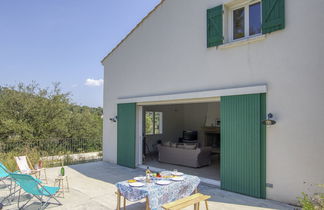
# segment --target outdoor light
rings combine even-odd
[[[276,121],[271,118],[273,118],[273,114],[271,113],[269,113],[267,117],[267,119],[262,121],[263,124],[269,126],[276,124]]]
[[[117,122],[118,117],[116,115],[115,117],[108,119],[111,121],[115,123],[116,122]]]

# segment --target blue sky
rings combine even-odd
[[[161,0],[44,0],[0,0],[0,85],[13,85],[19,82],[29,83],[34,80],[43,87],[49,87],[54,82],[61,82],[64,91],[72,93],[73,102],[83,105],[94,106],[102,106],[103,89],[102,91],[103,67],[99,61],[147,14]]]

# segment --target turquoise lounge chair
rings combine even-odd
[[[62,205],[55,197],[56,193],[58,192],[60,188],[58,187],[51,187],[42,185],[41,182],[30,175],[24,174],[13,173],[9,173],[9,176],[20,186],[18,200],[18,208],[21,209],[25,206],[26,206],[29,201],[34,197],[38,199],[41,203],[40,209],[44,209],[50,204]],[[21,191],[22,189],[27,193],[32,195],[32,196],[21,208],[19,205],[20,201]],[[48,202],[52,199],[53,199],[57,202],[56,203],[52,203]]]
[[[12,179],[11,179],[9,174],[10,172],[1,162],[0,164],[0,181],[6,186],[8,186],[9,190],[9,195],[4,198],[1,202],[1,204],[2,204],[4,200],[8,199],[9,203],[10,203],[10,201],[8,198],[12,195],[13,195],[12,190]],[[10,184],[9,187],[5,181],[9,179],[10,180]]]
[[[4,183],[5,185],[5,182],[4,182],[9,176],[9,174],[7,169],[1,162],[0,164],[0,181]]]

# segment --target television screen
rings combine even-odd
[[[185,130],[183,132],[183,140],[190,141],[194,141],[198,139],[198,134],[197,136],[198,132],[197,131]]]

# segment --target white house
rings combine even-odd
[[[133,168],[143,163],[143,154],[148,158],[148,152],[156,151],[156,142],[161,143],[165,147],[177,147],[188,135],[197,140],[196,148],[211,147],[212,151],[209,155],[212,164],[191,170],[203,174],[208,169],[214,179],[219,181],[222,189],[257,197],[271,199],[294,204],[302,192],[312,193],[320,190],[315,185],[324,183],[324,54],[324,0],[164,0],[133,29],[102,61],[104,68],[104,160]],[[179,149],[178,154],[166,162],[184,165],[187,160],[183,154],[189,151]],[[274,125],[264,126],[268,112],[273,114]],[[199,153],[190,157],[195,161],[200,161]],[[148,146],[143,150],[143,137]],[[208,129],[214,130],[208,134]]]

